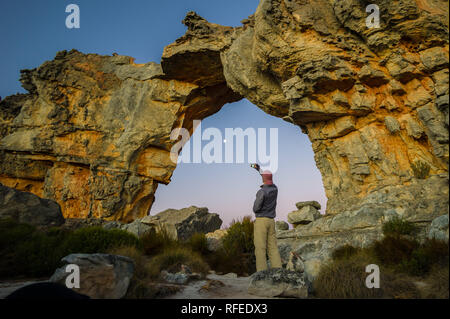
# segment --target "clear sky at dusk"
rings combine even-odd
[[[44,0],[40,1],[16,0],[1,2],[0,7],[0,93],[2,97],[24,91],[19,82],[20,70],[34,68],[46,61],[53,59],[57,51],[76,49],[84,53],[94,53],[110,55],[114,52],[136,58],[135,63],[159,62],[164,47],[185,33],[186,27],[180,23],[188,11],[195,11],[210,22],[232,26],[240,26],[240,21],[254,13],[259,0],[169,0],[165,1],[147,0],[70,0]],[[215,127],[222,131],[226,128],[278,128],[279,142],[279,168],[273,179],[279,188],[278,219],[286,220],[287,213],[295,209],[296,201],[317,200],[322,204],[322,212],[325,212],[326,200],[320,174],[315,164],[310,141],[299,128],[278,118],[268,115],[245,99],[236,103],[225,105],[221,111],[203,121],[202,128]],[[261,181],[259,175],[246,164],[188,164],[182,163],[176,169],[169,185],[160,185],[156,194],[156,200],[150,214],[155,214],[167,208],[180,208],[192,205],[209,207],[210,211],[220,214],[226,227],[233,219],[252,214],[252,204]],[[71,3],[78,4],[81,12],[81,29],[66,29],[65,22],[67,15],[64,8]]]

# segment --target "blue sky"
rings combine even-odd
[[[0,8],[0,39],[1,43],[0,58],[0,96],[4,97],[19,92],[25,92],[18,81],[21,69],[35,68],[47,60],[53,59],[57,51],[75,49],[85,53],[94,53],[110,55],[114,52],[136,58],[136,63],[159,62],[164,47],[185,33],[186,27],[180,23],[188,11],[195,11],[210,22],[232,26],[240,26],[240,21],[254,13],[259,0],[174,0],[170,1],[138,0],[121,1],[117,0],[43,0],[37,1],[25,0],[1,1]],[[302,133],[298,127],[266,114],[246,100],[224,106],[221,111],[203,121],[202,128],[215,127],[220,129],[240,127],[267,128],[276,127],[279,131],[279,168],[274,178],[279,190],[278,219],[286,220],[287,213],[294,210],[296,201],[317,200],[322,204],[324,212],[326,202],[320,174],[315,165],[311,145],[307,136]],[[252,214],[251,206],[261,178],[245,164],[181,164],[176,168],[170,185],[160,185],[151,214],[155,214],[167,208],[180,208],[192,205],[209,207],[211,212],[219,213],[224,221],[224,225],[228,225],[232,219]],[[71,3],[78,4],[81,14],[81,29],[66,29],[65,22],[67,15],[64,8]]]

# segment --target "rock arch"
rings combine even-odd
[[[183,21],[188,28],[185,35],[164,49],[161,63],[135,64],[132,58],[118,55],[108,56],[81,53],[75,50],[59,52],[54,59],[35,69],[21,71],[21,83],[29,93],[10,96],[0,102],[0,182],[8,186],[31,192],[59,203],[66,217],[98,217],[114,220],[129,221],[147,214],[153,202],[158,183],[168,183],[175,167],[170,158],[170,133],[174,128],[183,127],[192,131],[192,119],[202,119],[218,111],[226,103],[236,101],[244,97],[268,113],[300,126],[312,142],[316,163],[321,172],[328,201],[327,214],[336,215],[373,207],[389,210],[415,220],[429,220],[448,211],[448,9],[445,1],[415,0],[390,1],[373,0],[381,8],[382,28],[374,30],[366,28],[364,0],[333,1],[262,0],[255,13],[235,28],[211,24],[191,11]],[[421,178],[415,170],[417,162],[430,169]]]

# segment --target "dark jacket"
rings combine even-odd
[[[276,214],[276,209],[278,190],[275,184],[269,185],[263,184],[256,194],[256,198],[253,206],[253,210],[257,218],[258,217],[262,217],[275,218]]]

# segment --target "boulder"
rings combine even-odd
[[[428,234],[428,238],[432,239],[433,238],[440,240],[447,241],[448,243],[449,239],[449,215],[447,214],[436,218],[432,221]]]
[[[289,228],[289,224],[284,221],[276,221],[275,226],[275,227],[277,231],[288,230]]]
[[[316,201],[304,201],[302,202],[297,202],[296,205],[297,209],[299,210],[304,207],[307,206],[312,206],[318,210],[322,209],[321,208],[321,204]]]
[[[205,207],[201,208],[194,206],[190,207],[181,209],[168,209],[153,216],[147,216],[142,219],[141,222],[155,228],[160,229],[164,228],[173,238],[177,238],[182,240],[186,240],[196,233],[206,233],[213,232],[220,228],[223,223],[218,214],[213,213],[209,213],[208,208]]]
[[[10,218],[21,223],[25,223],[37,226],[58,226],[64,223],[64,219],[59,205],[55,202],[51,200],[41,198],[31,193],[19,191],[0,184],[0,218]]]
[[[306,298],[307,299],[310,285],[304,274],[300,272],[292,271],[281,268],[274,268],[254,273],[251,277],[248,291],[250,294],[262,297],[281,297]]]
[[[227,230],[225,229],[218,229],[218,230],[206,234],[207,244],[208,250],[212,251],[216,251],[222,247],[223,247],[223,243],[222,241],[223,237],[227,234]]]
[[[59,283],[65,285],[66,278],[70,273],[66,272],[66,266],[69,264],[75,264],[79,266],[80,270],[80,289],[72,288],[77,292],[96,299],[118,299],[123,298],[126,294],[132,277],[134,272],[134,264],[133,260],[127,257],[107,254],[71,254],[61,259],[65,265],[57,269],[50,279],[49,282]]]
[[[322,217],[322,216],[318,210],[314,207],[309,205],[303,207],[297,211],[294,211],[288,214],[288,222],[294,225],[294,226],[299,225],[305,225],[310,223]]]
[[[189,274],[188,274],[181,272],[174,273],[170,273],[164,270],[163,270],[160,275],[162,279],[169,283],[180,284],[180,285],[187,284],[190,278],[189,279]]]
[[[153,227],[146,224],[142,223],[141,219],[137,219],[131,223],[125,224],[117,221],[113,221],[107,222],[103,224],[103,228],[108,229],[120,229],[129,232],[138,237],[141,237],[149,232],[154,230],[154,228]]]
[[[178,284],[182,285],[186,284],[192,280],[198,280],[202,278],[202,275],[198,273],[193,273],[189,267],[183,264],[180,267],[180,271],[179,271],[175,273],[168,272],[167,270],[162,270],[160,274],[160,278],[169,283]]]

